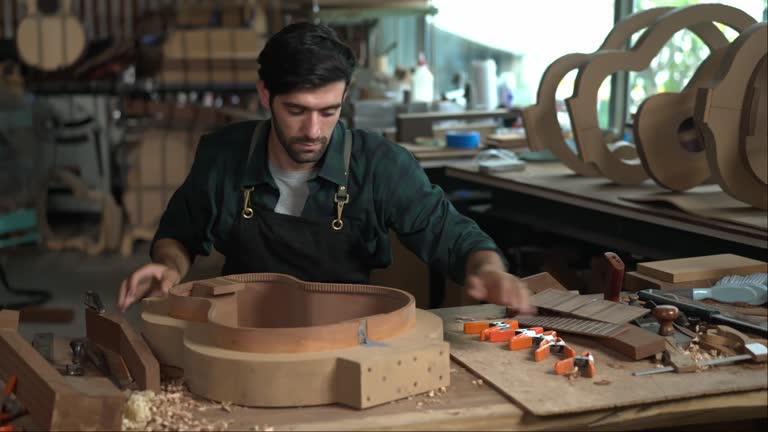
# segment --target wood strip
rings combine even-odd
[[[120,354],[125,360],[131,375],[141,390],[151,390],[156,392],[160,390],[160,371],[159,364],[141,335],[133,330],[123,317],[115,314],[99,314],[88,307],[86,311],[86,336],[92,342]]]
[[[531,304],[541,309],[553,311],[587,319],[608,322],[615,324],[624,324],[648,314],[649,310],[643,308],[607,301],[601,298],[601,295],[580,295],[565,291],[561,291],[554,289],[549,289],[535,295],[531,299]]]
[[[609,336],[617,334],[623,331],[622,327],[616,324],[586,320],[575,318],[552,317],[546,316],[516,316],[515,318],[519,323],[521,327],[541,326],[548,330],[586,335],[599,336]]]
[[[10,376],[17,376],[16,396],[29,413],[38,428],[45,430],[120,430],[124,397],[106,378],[64,377],[45,360],[28,342],[15,331],[0,330],[0,379],[7,382]]]

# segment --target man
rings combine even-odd
[[[271,121],[237,123],[202,137],[189,176],[169,202],[151,247],[152,262],[138,269],[121,285],[118,300],[121,311],[148,295],[162,295],[184,278],[195,255],[209,254],[212,245],[227,258],[222,273],[272,272],[289,274],[303,280],[345,283],[366,283],[371,269],[386,267],[391,263],[390,228],[395,230],[403,244],[427,262],[437,264],[455,280],[464,281],[468,294],[478,299],[529,311],[526,285],[508,272],[495,243],[471,220],[458,213],[439,188],[432,186],[417,161],[402,147],[379,136],[359,130],[347,130],[339,121],[341,107],[356,63],[353,54],[329,27],[301,22],[284,28],[268,41],[259,57],[260,77],[257,88],[261,103],[271,109]]]

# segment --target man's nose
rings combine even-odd
[[[321,134],[321,128],[320,113],[312,111],[308,113],[303,122],[302,127],[302,134],[308,137],[313,138],[318,138]]]

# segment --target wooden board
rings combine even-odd
[[[596,296],[584,296],[554,289],[548,289],[537,294],[531,298],[530,303],[538,308],[583,318],[617,324],[624,324],[650,313],[648,309],[603,300],[602,295]]]
[[[637,264],[637,271],[642,274],[654,277],[663,281],[675,283],[721,277],[729,275],[745,275],[768,271],[768,263],[732,254],[716,255],[649,262]]]
[[[111,351],[118,353],[123,357],[133,378],[141,390],[160,391],[160,369],[159,364],[141,335],[131,328],[125,319],[121,316],[113,314],[105,314],[101,315],[89,308],[85,310],[87,338],[92,342]]]
[[[626,361],[609,349],[599,347],[589,339],[573,335],[566,338],[566,342],[579,352],[590,351],[595,356],[596,376],[591,379],[585,378],[569,379],[553,374],[553,365],[558,359],[557,354],[537,364],[529,351],[509,351],[504,343],[479,342],[477,335],[463,335],[463,321],[457,317],[468,317],[479,319],[499,318],[504,316],[504,308],[496,305],[441,309],[432,311],[443,318],[446,339],[451,345],[452,358],[482,377],[489,384],[536,416],[546,416],[568,414],[581,414],[588,411],[621,407],[701,396],[768,388],[768,375],[764,366],[757,368],[738,365],[720,367],[694,374],[681,374],[671,373],[637,377],[631,376],[632,372],[653,368],[652,363],[645,361],[632,362]]]

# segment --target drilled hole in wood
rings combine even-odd
[[[445,353],[441,350],[439,352],[440,357],[441,356]]]
[[[414,381],[413,384],[414,387],[417,387],[418,386],[418,382],[416,381]]]
[[[372,368],[370,367],[368,368],[367,369],[367,370],[369,373],[372,372]]]
[[[431,372],[432,368],[430,367],[428,367],[427,371],[428,373]]]
[[[402,361],[400,360],[398,360],[397,365],[400,366],[402,365]]]
[[[382,380],[384,383],[387,379],[387,377],[386,376],[382,376]]]
[[[442,380],[443,378],[443,377],[441,374],[439,377],[439,380]]]
[[[415,362],[418,360],[417,356],[414,356],[413,359],[414,363]]]
[[[369,403],[371,400],[370,396],[367,396],[366,399]]]
[[[402,390],[399,386],[396,391],[398,394],[401,393]]]

